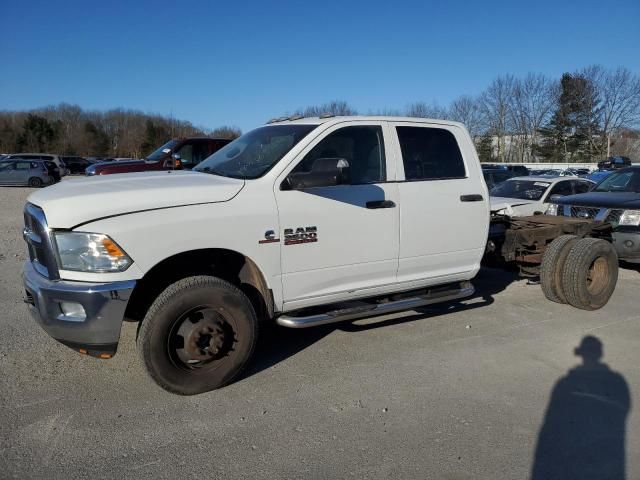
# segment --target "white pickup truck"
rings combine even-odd
[[[151,377],[162,387],[177,394],[194,394],[229,384],[249,360],[254,349],[260,321],[275,321],[282,326],[300,328],[409,309],[432,303],[461,299],[474,293],[470,281],[478,272],[487,244],[490,216],[488,193],[473,143],[463,125],[451,122],[410,118],[368,117],[284,118],[249,132],[203,161],[192,171],[147,172],[70,180],[31,194],[25,209],[25,236],[31,257],[24,267],[25,300],[38,322],[52,337],[82,353],[106,359],[115,354],[123,320],[141,321],[137,341],[140,355]],[[558,226],[519,223],[513,236],[509,227],[489,242],[490,250],[529,266],[539,263],[546,247],[558,233]],[[585,286],[573,288],[557,269],[542,266],[543,288],[550,299],[589,309],[602,307],[615,287],[605,278],[604,291],[591,293],[590,304],[580,305]],[[605,270],[615,262],[603,239],[577,239],[594,233],[583,220],[546,217],[548,222],[564,222],[561,233],[575,233],[569,246],[589,240],[599,242]],[[563,263],[569,248],[555,248],[547,265]]]

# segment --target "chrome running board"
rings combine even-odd
[[[435,289],[424,294],[382,303],[363,304],[361,301],[358,306],[309,315],[298,315],[286,314],[277,318],[277,324],[291,328],[307,328],[332,323],[394,313],[413,309],[433,304],[461,299],[471,296],[476,291],[470,282],[462,282],[454,288],[443,290]]]

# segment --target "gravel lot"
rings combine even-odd
[[[640,276],[638,269],[623,268],[613,300],[599,312],[584,312],[545,301],[540,289],[500,271],[483,270],[476,284],[480,294],[460,305],[447,305],[344,325],[296,332],[274,327],[263,331],[256,360],[240,381],[222,390],[189,398],[173,396],[156,387],[142,369],[134,348],[135,324],[125,324],[117,357],[108,361],[84,357],[51,340],[30,318],[23,303],[20,270],[26,250],[21,237],[22,208],[30,189],[0,187],[0,478],[15,478],[348,478],[521,479],[529,476],[535,461],[536,446],[554,384],[581,361],[573,352],[586,334],[596,336],[604,346],[604,361],[622,377],[616,377],[603,366],[576,371],[557,390],[541,437],[541,454],[536,464],[543,469],[552,461],[568,468],[561,477],[604,478],[598,468],[611,473],[626,459],[626,479],[640,479],[640,417],[632,407],[626,419],[624,381],[628,385],[632,405],[640,396],[640,322],[638,304]]]

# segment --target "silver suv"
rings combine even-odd
[[[3,159],[3,161],[10,160],[30,160],[35,161],[39,160],[50,161],[55,163],[59,170],[59,175],[62,177],[69,173],[67,168],[65,164],[59,155],[52,154],[38,153],[19,153],[17,154],[12,154]]]
[[[49,170],[44,161],[38,160],[9,160],[5,159],[0,162],[0,185],[27,185],[36,188],[54,183],[54,178],[49,174]]]

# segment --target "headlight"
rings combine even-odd
[[[621,226],[640,226],[640,210],[625,210],[621,216],[618,225]]]
[[[106,235],[90,233],[68,232],[54,232],[60,269],[87,272],[115,272],[124,271],[131,265],[132,261],[124,251],[112,240]]]
[[[550,204],[547,209],[545,213],[547,215],[558,215],[558,204]]]

